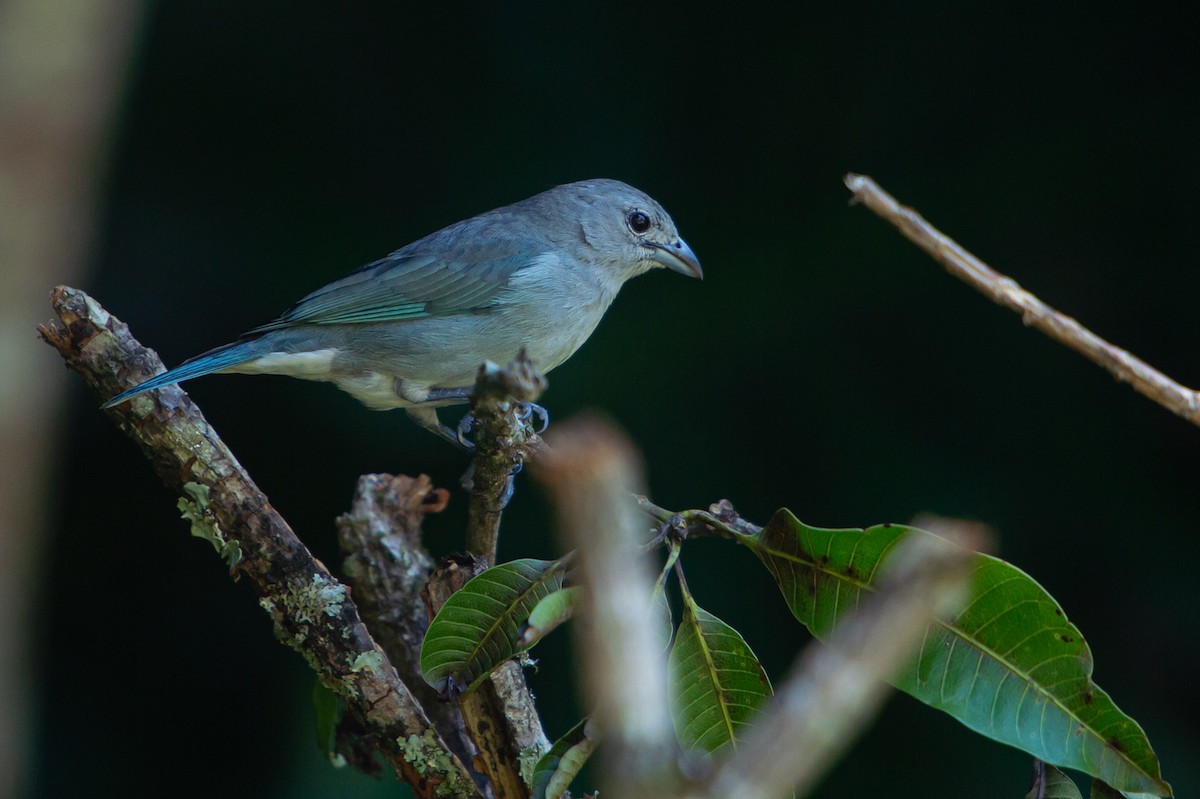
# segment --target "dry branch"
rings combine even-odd
[[[1054,309],[1020,286],[1012,279],[994,270],[930,224],[916,211],[900,204],[869,177],[855,174],[847,174],[844,182],[853,194],[852,202],[860,203],[896,227],[905,236],[942,264],[951,274],[963,280],[996,302],[1021,314],[1024,324],[1034,327],[1109,371],[1117,379],[1128,383],[1136,390],[1181,417],[1200,427],[1200,393],[1180,385],[1135,356],[1097,336],[1074,319]]]

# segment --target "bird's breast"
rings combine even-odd
[[[544,372],[555,368],[575,353],[595,330],[614,298],[619,285],[610,286],[587,271],[552,262],[540,269],[529,268],[514,276],[512,291],[506,294],[497,315],[502,325],[508,328],[513,343],[520,342],[536,365]]]

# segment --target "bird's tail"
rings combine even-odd
[[[189,359],[179,366],[154,377],[120,393],[103,404],[101,408],[110,408],[142,393],[186,380],[220,371],[253,360],[264,353],[261,338],[230,343]]]

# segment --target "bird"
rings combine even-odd
[[[148,391],[213,373],[272,374],[333,383],[374,411],[401,408],[419,425],[452,442],[462,438],[438,419],[437,408],[468,402],[479,366],[486,362],[509,363],[522,348],[543,373],[563,364],[588,339],[627,280],[661,266],[689,277],[704,278],[700,262],[662,206],[645,193],[616,179],[593,179],[559,185],[521,201],[457,222],[354,270],[299,300],[275,319],[112,397],[101,407],[110,408]]]

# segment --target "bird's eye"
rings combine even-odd
[[[651,219],[647,214],[641,211],[632,211],[628,217],[628,224],[630,228],[634,233],[639,234],[645,233],[651,226]]]

